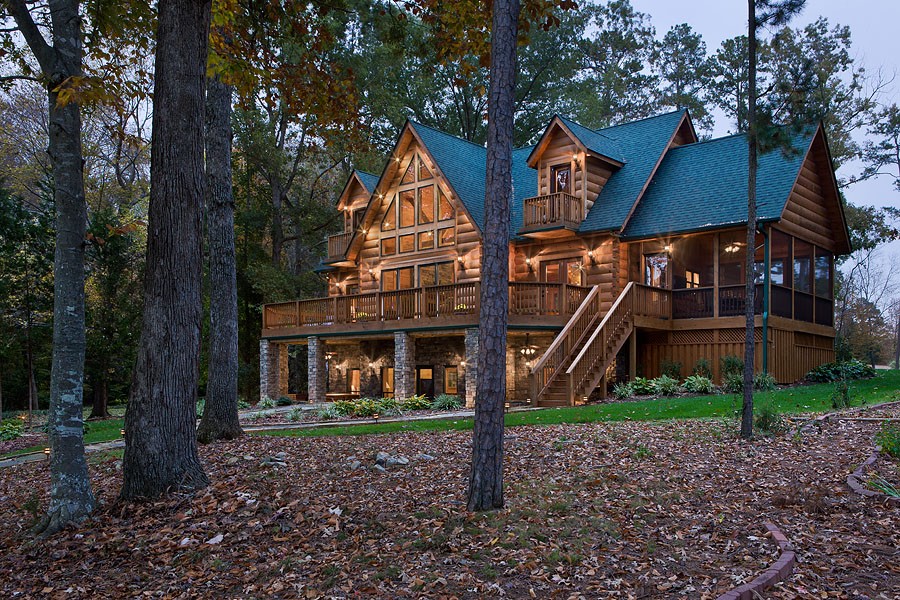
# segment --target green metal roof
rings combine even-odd
[[[695,143],[674,148],[667,153],[654,178],[623,233],[624,238],[637,238],[697,231],[747,223],[748,145],[745,134],[738,135]],[[814,135],[814,130],[792,136],[793,151],[774,150],[760,155],[757,182],[758,220],[773,221],[780,218]]]
[[[680,110],[599,130],[602,135],[615,141],[622,153],[624,165],[612,174],[596,199],[594,204],[579,229],[580,233],[618,230],[624,225],[627,218],[684,115],[686,111]]]

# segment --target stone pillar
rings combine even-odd
[[[272,398],[277,399],[283,396],[287,396],[289,391],[289,351],[288,344],[275,344],[275,350],[277,365],[277,382],[276,393]]]
[[[327,377],[325,355],[325,342],[319,338],[313,336],[308,338],[308,399],[310,403],[320,403],[326,401],[326,381]]]
[[[402,400],[415,395],[415,340],[406,332],[399,332],[395,333],[394,384],[394,393],[397,400]]]
[[[260,400],[268,397],[273,399],[278,397],[280,385],[279,381],[281,369],[278,363],[280,356],[279,345],[266,339],[260,339]]]
[[[465,396],[466,407],[471,408],[475,406],[479,347],[479,333],[478,329],[467,329],[465,332],[465,369],[464,373],[465,389]]]

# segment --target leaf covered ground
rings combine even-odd
[[[793,577],[768,593],[771,598],[847,598],[894,599],[900,596],[900,511],[849,492],[844,477],[870,454],[878,422],[832,421],[805,433],[743,442],[734,437],[735,423],[716,419],[659,423],[603,423],[510,428],[507,432],[506,509],[480,516],[464,511],[471,432],[412,432],[378,436],[297,438],[249,437],[200,449],[213,486],[198,494],[177,494],[156,502],[129,505],[115,500],[121,481],[119,456],[92,457],[92,477],[102,504],[91,522],[38,544],[21,535],[46,503],[48,475],[45,463],[0,470],[0,596],[14,598],[230,597],[379,598],[711,598],[757,575],[778,557],[774,542],[764,536],[763,522],[775,522],[797,548],[799,563]],[[378,451],[408,458],[410,464],[375,468]]]

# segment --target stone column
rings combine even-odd
[[[325,355],[325,342],[319,338],[313,336],[308,338],[308,399],[310,403],[320,403],[326,401],[326,379],[327,377]]]
[[[395,335],[394,384],[395,398],[400,401],[415,395],[415,340],[406,332],[397,331]]]
[[[467,329],[465,332],[465,368],[464,372],[465,390],[465,401],[468,408],[474,407],[476,395],[477,377],[479,346],[479,333],[478,329]]]
[[[277,344],[266,339],[260,339],[260,401],[266,397],[273,398],[277,398],[279,394],[281,369],[278,363],[281,355]]]
[[[272,397],[276,399],[289,394],[289,359],[288,344],[275,344],[275,348],[277,364],[277,381],[276,394]]]

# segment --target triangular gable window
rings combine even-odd
[[[418,173],[420,181],[426,180],[432,178],[432,175],[422,159],[418,157],[419,169],[419,173]]]
[[[455,212],[453,205],[450,201],[439,188],[438,192],[439,196],[439,220],[445,220],[454,218]]]
[[[401,184],[414,183],[415,181],[415,159],[411,160],[407,169],[401,181]]]
[[[396,229],[396,223],[394,207],[394,201],[392,200],[389,205],[386,211],[382,221],[381,228],[384,231],[388,231]]]

